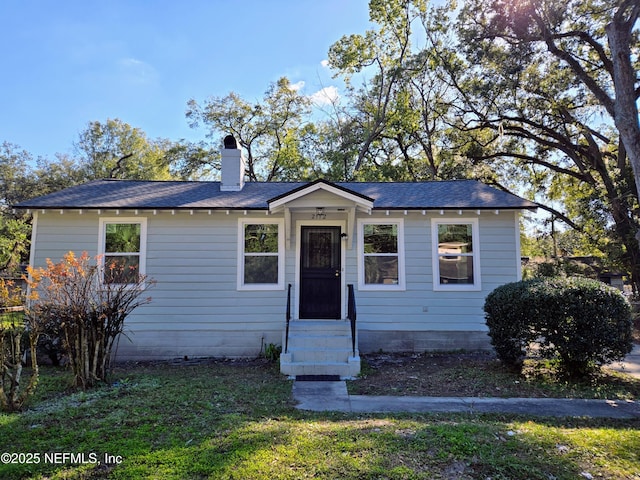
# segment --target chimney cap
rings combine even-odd
[[[236,140],[233,135],[227,135],[223,141],[225,150],[226,149],[238,149],[238,145]]]

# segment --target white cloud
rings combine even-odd
[[[325,59],[320,62],[320,63],[322,67],[327,68],[329,67],[329,61],[326,59]]]
[[[314,105],[319,106],[329,105],[333,103],[338,100],[339,96],[337,87],[333,86],[328,86],[330,87],[325,87],[309,96],[310,99]]]
[[[302,89],[305,85],[305,83],[304,81],[300,81],[290,85],[290,89],[294,91],[298,91]]]
[[[118,61],[121,73],[126,81],[136,84],[149,84],[155,82],[157,79],[157,72],[151,65],[134,58],[124,58]]]

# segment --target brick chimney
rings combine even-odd
[[[221,184],[220,189],[223,191],[241,191],[244,185],[245,169],[245,160],[241,150],[238,145],[236,139],[231,135],[224,137],[224,147],[221,151],[222,162],[221,163]]]

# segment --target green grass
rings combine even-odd
[[[420,356],[397,357],[387,361],[373,358],[373,367],[369,362],[371,357],[363,356],[361,374],[359,380],[346,382],[350,394],[379,395],[477,397],[497,397],[574,398],[636,400],[640,398],[640,379],[606,367],[586,378],[572,379],[562,375],[556,362],[540,359],[527,360],[521,374],[507,370],[494,356],[486,355],[425,354]]]
[[[0,464],[0,478],[67,479],[92,478],[137,479],[297,479],[301,478],[354,479],[490,478],[495,479],[576,479],[585,471],[597,478],[628,479],[640,477],[640,419],[629,421],[574,419],[536,419],[499,415],[361,415],[300,412],[291,404],[291,383],[283,379],[272,364],[223,362],[192,366],[144,365],[115,370],[110,384],[88,392],[73,392],[69,387],[70,376],[64,371],[44,367],[40,387],[28,410],[19,414],[0,414],[0,452],[40,454],[40,464]],[[58,463],[45,462],[45,453],[67,453],[87,455],[121,457],[122,462],[77,464],[61,456]]]

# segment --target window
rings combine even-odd
[[[401,220],[395,221],[381,220],[379,221],[359,221],[359,228],[359,259],[359,289],[404,289],[404,261],[403,224]]]
[[[238,289],[282,289],[284,285],[284,235],[282,222],[263,223],[244,219],[240,221],[239,236],[239,256]]]
[[[103,257],[103,282],[122,284],[137,283],[138,275],[145,274],[146,224],[146,219],[113,219],[101,218],[100,223],[100,237],[99,252]]]
[[[462,220],[433,219],[432,224],[433,258],[434,272],[434,290],[480,290],[479,252],[478,231],[478,223],[476,219]]]

